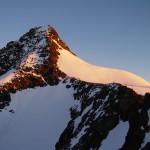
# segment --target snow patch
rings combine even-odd
[[[117,127],[116,127],[111,131],[109,133],[107,137],[107,139],[102,142],[102,146],[98,149],[101,150],[117,150],[122,147],[122,146],[124,143],[126,135],[128,131],[129,126],[127,122],[124,122],[120,121],[120,122]]]
[[[148,142],[150,142],[150,131],[148,134],[147,132],[144,140],[144,143],[142,144],[142,148],[145,147]],[[150,126],[150,110],[148,111],[149,119],[149,123],[148,123]]]
[[[4,84],[5,83],[11,82],[12,78],[13,79],[15,75],[14,71],[15,73],[15,69],[12,69],[10,70],[4,74],[0,76],[0,86]]]

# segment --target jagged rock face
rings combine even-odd
[[[20,44],[18,43],[20,42],[16,42],[12,41],[13,42],[9,42],[4,48],[0,50],[1,61],[0,62],[0,75],[4,74],[6,72],[12,68],[14,68],[18,65],[16,64],[19,64],[21,55],[22,55],[22,48]]]
[[[144,96],[139,95],[132,90],[120,84],[97,84],[84,82],[74,78],[69,77],[58,68],[57,63],[59,57],[59,53],[57,50],[59,46],[73,54],[64,42],[59,37],[57,33],[50,25],[47,29],[39,27],[31,29],[17,41],[13,41],[7,44],[4,48],[0,50],[0,76],[14,68],[13,76],[10,81],[5,83],[0,86],[0,109],[1,111],[8,106],[11,101],[10,93],[14,93],[21,89],[34,88],[37,86],[56,86],[61,82],[66,85],[66,89],[72,88],[74,92],[72,94],[76,103],[70,109],[70,116],[71,118],[67,126],[62,133],[56,144],[56,150],[81,150],[100,149],[103,141],[106,139],[110,131],[114,129],[119,123],[120,121],[129,122],[129,129],[124,142],[120,150],[138,150],[141,146],[146,132],[149,132],[148,122],[149,120],[148,115],[148,111],[150,107],[150,97],[149,93]],[[144,150],[149,149],[149,142],[143,149]]]
[[[120,121],[129,121],[129,130],[127,134],[125,142],[121,150],[134,150],[132,149],[138,150],[142,144],[145,134],[146,127],[145,129],[144,123],[148,123],[142,119],[143,117],[142,112],[144,108],[141,103],[142,101],[142,96],[138,95],[133,91],[124,86],[117,84],[110,84],[106,85],[92,84],[79,81],[75,80],[76,79],[71,79],[69,84],[67,84],[67,87],[72,87],[75,92],[73,95],[75,100],[77,101],[77,105],[70,108],[71,119],[56,145],[56,150],[65,149],[80,150],[99,149],[103,140],[107,139],[107,136],[111,130],[112,130],[118,125]],[[147,102],[145,101],[142,103],[144,104]],[[144,129],[143,131],[142,126]]]
[[[0,74],[1,75],[14,68],[15,69],[14,73],[14,77],[10,80],[12,81],[7,83],[0,87],[0,93],[5,93],[9,91],[14,93],[18,90],[20,90],[28,88],[33,88],[36,86],[46,86],[47,84],[52,85],[56,85],[59,83],[60,79],[61,78],[65,77],[65,74],[60,71],[57,67],[57,61],[59,53],[56,49],[57,49],[55,42],[54,43],[55,39],[59,40],[58,34],[56,32],[52,27],[49,27],[46,32],[46,30],[40,27],[38,28],[33,28],[31,29],[17,41],[8,43],[5,48],[1,49],[0,51],[0,55],[2,59],[1,61]],[[61,41],[60,43],[61,45],[69,50],[65,44]],[[5,102],[1,102],[0,106],[4,106]],[[6,107],[9,104],[7,103]]]

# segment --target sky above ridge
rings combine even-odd
[[[66,0],[62,1],[54,0],[44,0],[40,1],[34,0],[24,0],[26,1],[15,0],[11,1],[7,0],[0,0],[0,48],[4,47],[9,41],[16,40],[25,33],[31,28],[37,26],[43,26],[48,24],[55,28],[59,35],[62,39],[78,57],[94,65],[107,67],[120,69],[129,71],[140,76],[146,80],[150,82],[150,20],[150,0],[97,0],[93,1],[89,0]]]

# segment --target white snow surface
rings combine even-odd
[[[120,121],[120,123],[111,131],[109,133],[106,139],[107,140],[103,140],[102,145],[99,149],[100,150],[119,150],[117,149],[121,148],[125,141],[125,138],[127,134],[129,126],[128,122],[124,122]]]
[[[15,73],[15,70],[14,69],[10,69],[9,71],[4,74],[0,76],[0,85],[3,85],[5,83],[11,82],[11,79],[13,79],[15,75],[14,71]]]
[[[142,148],[145,147],[148,142],[150,142],[150,133],[146,133],[145,140],[144,138],[144,143],[142,144]],[[148,114],[149,117],[150,118],[150,110],[149,109]],[[149,123],[148,123],[150,126],[150,119],[149,120]]]
[[[79,79],[83,81],[94,83],[100,83],[104,84],[113,83],[121,83],[119,84],[125,85],[131,88],[138,93],[144,95],[146,92],[150,92],[150,83],[138,76],[129,72],[121,70],[108,68],[97,66],[92,65],[87,63],[79,58],[75,56],[68,51],[60,47],[59,50],[60,55],[59,56],[58,63],[59,69],[65,73],[70,77],[73,77]]]
[[[0,149],[5,150],[55,150],[55,145],[64,129],[66,128],[67,124],[70,120],[69,109],[74,103],[71,89],[66,90],[65,85],[60,83],[58,86],[49,86],[40,88],[32,89],[28,89],[21,91],[19,91],[15,94],[11,94],[12,101],[10,106],[6,109],[1,112],[0,113]],[[9,110],[14,110],[14,113],[9,112]]]

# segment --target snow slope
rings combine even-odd
[[[127,122],[124,122],[120,121],[120,122],[116,128],[110,132],[108,136],[107,135],[107,139],[102,142],[102,146],[98,149],[101,150],[112,150],[110,149],[115,150],[119,150],[119,148],[121,148],[124,143],[126,135],[128,131],[129,126]]]
[[[69,109],[74,103],[72,95],[71,89],[66,90],[65,85],[60,83],[58,86],[49,86],[40,88],[32,89],[27,89],[20,92],[19,91],[15,94],[11,94],[12,101],[10,106],[5,110],[0,113],[0,149],[5,150],[43,150],[55,150],[55,145],[58,140],[60,135],[63,131],[70,119]],[[13,109],[14,113],[8,111]]]
[[[58,65],[60,70],[67,74],[70,77],[74,77],[80,80],[93,83],[105,83],[103,84],[112,83],[119,83],[123,85],[125,85],[131,88],[140,94],[145,94],[146,92],[150,92],[150,83],[146,81],[140,77],[136,75],[126,71],[115,69],[108,68],[96,66],[89,64],[80,59],[72,54],[68,51],[67,51],[63,49],[61,47],[59,51],[60,55],[58,61]]]
[[[0,76],[0,85],[3,85],[5,83],[11,82],[11,79],[14,78],[15,74],[14,71],[16,70],[12,69],[10,70],[4,74]]]

